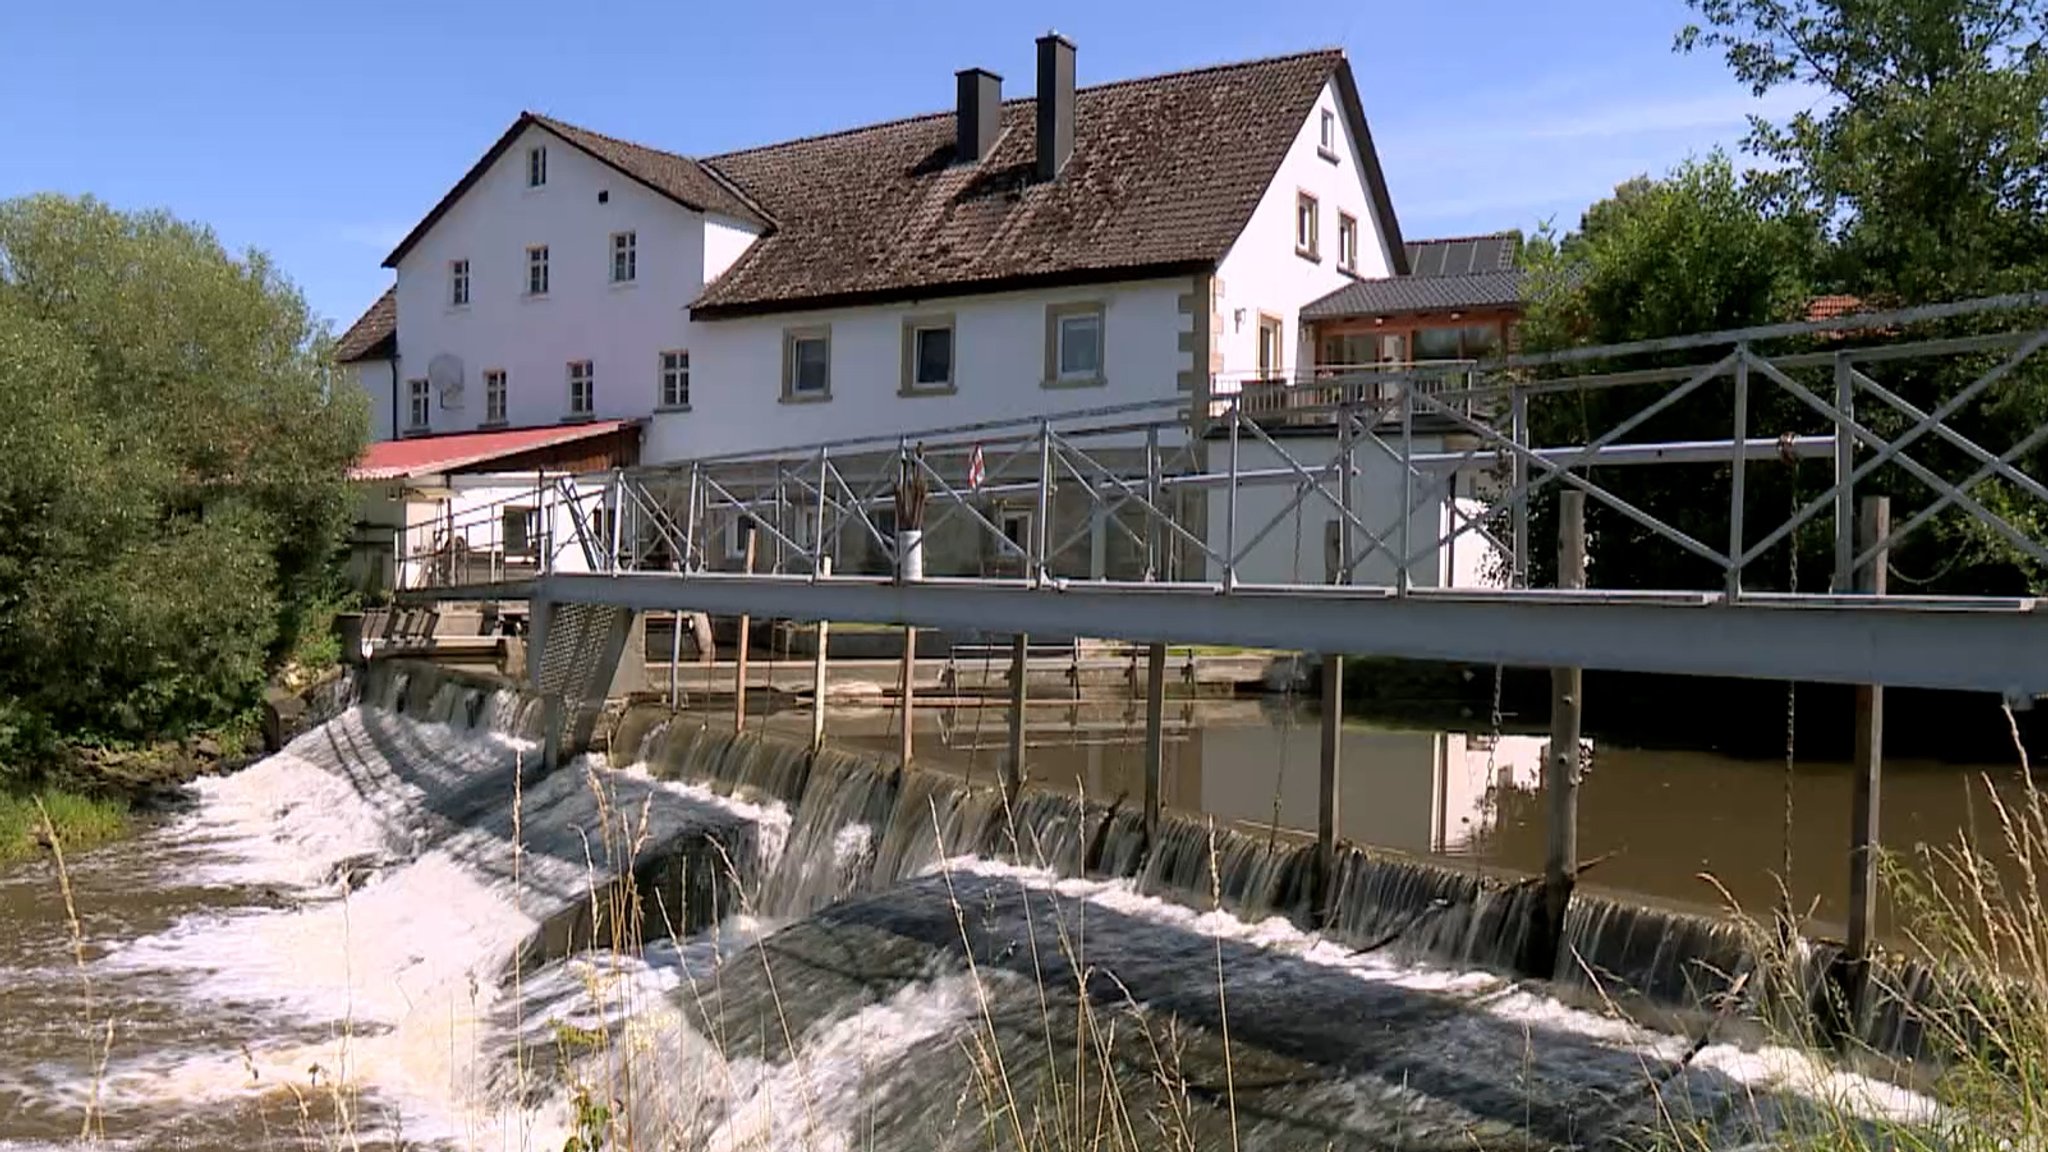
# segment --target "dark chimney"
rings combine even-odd
[[[1036,173],[1040,181],[1052,181],[1063,170],[1073,151],[1075,115],[1075,45],[1054,31],[1037,40],[1038,62],[1036,103],[1037,157]]]
[[[985,69],[970,68],[957,72],[956,163],[975,163],[985,158],[993,147],[1000,129],[1001,115],[1001,77]]]

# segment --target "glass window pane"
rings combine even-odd
[[[1101,365],[1101,317],[1093,313],[1063,317],[1059,320],[1059,375],[1063,378],[1099,376]]]
[[[952,382],[952,330],[948,328],[924,328],[915,331],[915,382],[922,385],[943,385]]]
[[[1419,330],[1415,335],[1415,359],[1419,361],[1460,359],[1461,355],[1460,346],[1460,330],[1456,328],[1429,328]]]
[[[823,392],[828,387],[829,345],[826,340],[818,338],[803,338],[794,341],[792,360],[794,376],[791,389],[800,392]]]
[[[1499,333],[1496,327],[1490,325],[1466,326],[1463,337],[1465,357],[1469,359],[1481,359],[1497,355],[1499,351]]]

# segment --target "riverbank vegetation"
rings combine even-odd
[[[19,796],[52,786],[64,765],[91,764],[72,749],[143,749],[248,720],[267,676],[326,625],[320,614],[333,595],[333,563],[350,511],[345,473],[364,441],[365,418],[354,389],[333,387],[325,331],[296,290],[260,252],[232,255],[209,230],[155,212],[125,213],[90,199],[44,195],[0,202],[0,440],[0,649],[0,791]],[[101,799],[60,799],[55,811],[104,814],[120,794],[110,783],[83,781]]]
[[[1807,109],[1782,119],[1752,118],[1741,164],[1717,151],[1664,175],[1627,181],[1562,234],[1541,230],[1525,250],[1536,291],[1520,336],[1527,351],[1545,351],[2036,290],[2048,283],[2048,10],[2043,0],[1689,0],[1699,20],[1678,34],[1679,51],[1722,53],[1736,83],[1758,96],[1795,97]],[[2048,573],[1982,521],[1952,507],[1892,548],[1893,591],[2013,595],[2040,591]],[[1718,588],[1720,570],[1596,499],[1587,503],[1588,533],[1599,542],[1589,582],[1607,588]],[[1729,539],[1728,467],[1591,468],[1589,479],[1699,541]],[[2048,366],[2036,355],[1978,401],[1946,415],[1946,426],[1998,452],[2048,414]],[[1614,388],[1531,405],[1532,429],[1543,444],[1586,443],[1645,407],[1669,385]],[[1750,465],[1744,507],[1752,541],[1832,483],[1828,462]],[[1884,366],[1886,386],[1927,412],[2004,358],[1995,351]],[[1746,588],[1827,588],[1833,536],[1824,517],[1796,535],[1797,564],[1782,547],[1744,572]],[[1732,384],[1725,376],[1652,418],[1632,439],[1709,440],[1728,438]],[[1758,376],[1749,391],[1748,437],[1827,433],[1833,425],[1786,390]],[[2014,322],[2010,313],[1838,335],[1825,344],[1776,341],[1773,351],[1969,334],[1973,324],[2003,330]],[[1970,494],[2036,540],[2048,539],[2048,508],[1996,475],[1973,487]],[[1859,492],[1890,494],[1896,525],[1933,501],[1936,495],[1894,463],[1861,480]],[[1960,449],[1928,435],[1913,444],[1914,458],[1939,474],[1958,479],[1976,466]],[[1866,397],[1857,415],[1888,436],[1910,428],[1909,416]],[[1537,501],[1534,541],[1555,541],[1554,501]],[[1533,555],[1536,584],[1552,580],[1555,548],[1538,544]],[[1699,362],[1682,354],[1633,358],[1625,368]],[[2043,476],[2048,448],[2020,455],[2023,470]],[[1824,365],[1806,383],[1832,398],[1834,385]],[[1557,373],[1610,371],[1616,364],[1557,367]]]

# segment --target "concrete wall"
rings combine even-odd
[[[1178,307],[1193,281],[1182,278],[1045,291],[1002,293],[893,305],[706,321],[692,325],[693,404],[689,412],[657,414],[644,440],[643,459],[651,463],[871,436],[889,437],[942,427],[1174,398],[1179,372],[1191,363],[1178,338],[1190,322]],[[1049,306],[1095,301],[1104,305],[1105,371],[1100,386],[1048,386],[1045,377],[1047,310]],[[954,327],[955,387],[946,394],[903,393],[904,327],[907,318],[950,315]],[[785,332],[792,327],[830,329],[830,398],[816,401],[784,400],[782,381]]]
[[[595,370],[595,417],[636,418],[652,413],[659,399],[659,354],[665,350],[691,350],[696,337],[685,307],[705,286],[707,267],[720,272],[743,250],[747,229],[686,210],[538,127],[530,127],[403,258],[398,269],[399,354],[404,378],[425,377],[432,358],[445,352],[462,360],[465,384],[455,406],[435,395],[431,431],[474,430],[485,417],[484,372],[496,369],[507,373],[507,424],[514,427],[553,424],[570,416],[566,364],[589,359]],[[637,233],[637,275],[631,283],[610,283],[612,233]],[[527,248],[549,247],[550,285],[545,297],[527,296]],[[449,264],[458,258],[469,262],[470,300],[466,306],[451,305]],[[530,189],[526,183],[528,148],[543,144],[549,149],[546,186]],[[400,423],[408,419],[401,390]]]
[[[1229,392],[1256,370],[1259,315],[1264,312],[1282,320],[1284,369],[1313,362],[1297,317],[1300,308],[1358,278],[1382,278],[1391,274],[1391,252],[1371,210],[1364,165],[1334,87],[1326,86],[1246,227],[1219,266],[1216,313],[1223,328],[1212,337],[1212,348],[1220,353],[1218,392]],[[1296,253],[1296,193],[1304,191],[1318,198],[1320,219],[1320,260],[1312,261]],[[1338,212],[1353,216],[1360,225],[1357,277],[1339,267]],[[1338,139],[1332,160],[1321,153],[1320,141],[1321,112],[1335,111]]]

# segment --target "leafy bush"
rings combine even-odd
[[[0,761],[20,777],[58,738],[126,741],[178,735],[230,717],[254,704],[267,666],[291,651],[331,585],[333,562],[351,504],[344,473],[363,442],[365,420],[353,390],[329,391],[324,334],[299,295],[259,253],[232,258],[208,231],[157,213],[123,214],[91,200],[40,196],[0,203],[0,402],[9,416],[0,429],[0,606]]]

